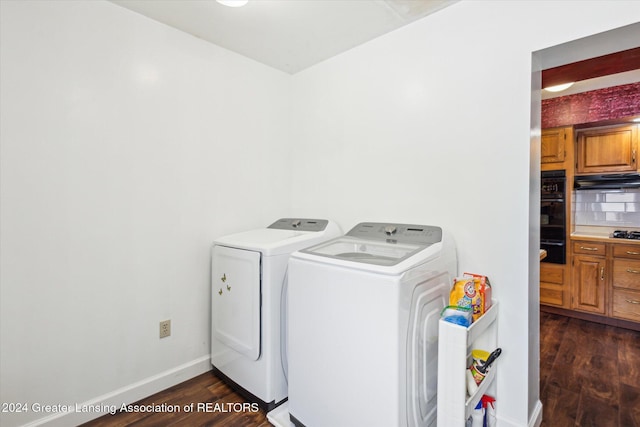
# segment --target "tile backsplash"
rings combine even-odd
[[[626,189],[622,190],[585,190],[575,191],[573,200],[574,202],[573,210],[575,214],[574,219],[574,224],[578,226],[599,226],[630,227],[640,227],[640,189]]]

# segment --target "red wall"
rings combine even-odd
[[[640,114],[640,82],[639,82],[560,97],[549,99],[542,101],[542,115],[541,120],[543,129],[564,126],[597,122],[624,118]]]

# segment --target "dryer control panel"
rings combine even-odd
[[[305,231],[318,232],[325,230],[328,224],[328,220],[318,219],[285,218],[283,218],[278,220],[266,228],[276,229]]]
[[[358,238],[365,239],[380,240],[397,243],[410,243],[425,246],[442,241],[442,228],[435,226],[407,224],[385,223],[375,223],[365,222],[357,225],[349,231],[346,235]]]

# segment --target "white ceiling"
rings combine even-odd
[[[247,5],[237,8],[224,6],[213,0],[109,0],[116,4],[277,69],[292,74],[403,26],[455,3],[460,0],[249,0]],[[640,69],[629,72],[578,82],[568,90],[556,93],[542,91],[542,98],[547,99],[607,87],[640,81]]]
[[[247,5],[237,8],[224,6],[213,0],[110,0],[116,4],[277,69],[291,74],[295,73],[450,5],[459,0],[250,0]]]

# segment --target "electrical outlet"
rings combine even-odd
[[[161,321],[159,325],[159,338],[163,338],[167,337],[171,335],[171,320],[164,320],[166,321]]]

